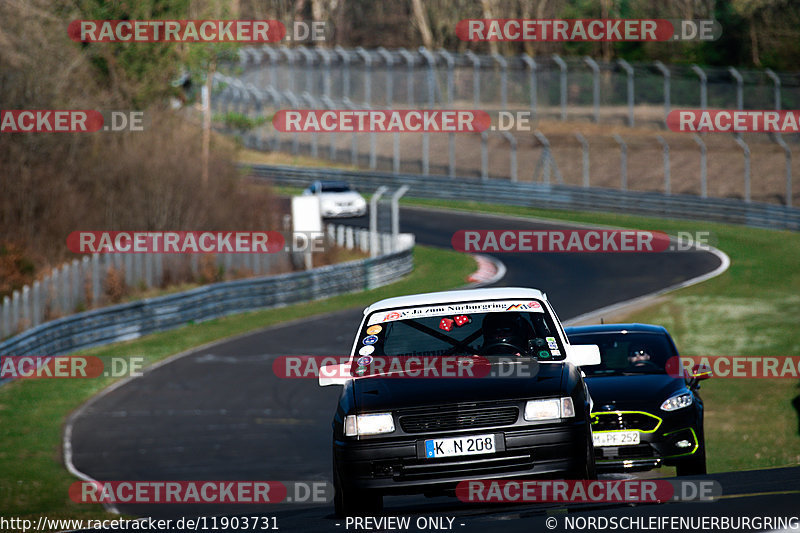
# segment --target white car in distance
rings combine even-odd
[[[320,202],[320,211],[322,216],[327,218],[340,217],[357,217],[364,216],[367,212],[367,202],[360,194],[347,183],[342,181],[316,181],[303,191],[303,196],[318,195]]]

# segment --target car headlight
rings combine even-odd
[[[575,411],[573,401],[571,397],[563,397],[559,398],[542,400],[531,400],[526,403],[524,414],[524,419],[528,421],[555,420],[556,419],[574,417]]]
[[[379,413],[377,414],[351,415],[346,416],[345,421],[345,436],[351,436],[371,435],[394,432],[395,428],[393,418],[391,413]]]
[[[693,402],[693,395],[689,392],[682,392],[671,397],[664,401],[661,406],[661,409],[665,411],[673,411],[690,406]]]

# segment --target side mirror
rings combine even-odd
[[[339,364],[322,366],[319,371],[318,384],[322,387],[332,385],[345,385],[352,377],[350,373],[350,363],[346,364]]]
[[[578,367],[585,366],[597,365],[601,363],[601,357],[599,347],[596,345],[566,345],[566,360]]]
[[[695,364],[690,371],[687,371],[687,379],[689,388],[695,388],[699,382],[711,378],[711,369],[708,365],[704,364]]]

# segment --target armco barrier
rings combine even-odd
[[[250,310],[278,307],[381,286],[398,280],[413,269],[413,235],[402,234],[398,236],[399,250],[385,255],[317,268],[302,272],[216,283],[180,293],[123,304],[77,314],[48,322],[10,338],[0,344],[0,355],[58,355],[103,344],[133,339],[151,333],[168,330],[193,322],[198,322]]]
[[[588,188],[560,185],[546,185],[538,183],[515,183],[508,181],[399,174],[371,171],[356,171],[336,169],[304,168],[275,165],[247,165],[254,177],[269,180],[275,184],[305,187],[315,180],[329,179],[346,181],[363,191],[370,191],[380,186],[396,188],[406,184],[410,187],[407,196],[411,197],[474,201],[540,208],[586,211],[601,211],[729,223],[772,229],[800,230],[800,209],[777,205],[718,198],[704,198],[688,195],[668,195],[652,192],[622,191],[613,189]]]

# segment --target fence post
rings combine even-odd
[[[599,66],[595,60],[588,56],[584,56],[584,62],[588,64],[592,71],[593,85],[593,120],[595,123],[599,122],[599,104],[600,98],[599,75]]]
[[[560,69],[560,98],[561,118],[562,122],[566,120],[567,96],[567,66],[563,59],[558,54],[553,54],[552,57]]]
[[[627,95],[628,117],[628,126],[633,128],[634,124],[634,69],[628,62],[623,59],[618,59],[618,64],[625,70],[627,77]]]
[[[501,109],[505,111],[507,108],[507,77],[508,64],[505,58],[497,53],[493,53],[492,58],[500,65],[501,71]]]
[[[441,49],[438,53],[444,58],[447,66],[447,91],[448,105],[452,107],[454,103],[454,64],[455,62],[452,56],[448,51]]]
[[[696,134],[692,135],[693,140],[697,143],[700,148],[701,162],[701,197],[706,199],[707,195],[707,151],[706,146],[702,139]]]
[[[313,71],[312,67],[314,60],[314,55],[309,49],[304,46],[300,46],[295,50],[299,51],[304,58],[305,74],[305,91],[311,93],[313,92],[312,83],[312,75]]]
[[[22,325],[24,329],[29,329],[32,325],[31,298],[31,290],[28,285],[24,285],[22,289]]]
[[[704,71],[700,67],[695,64],[691,66],[692,71],[698,75],[700,82],[700,101],[701,108],[704,112],[707,108],[707,77]]]
[[[743,149],[744,161],[744,176],[745,198],[745,202],[749,203],[751,200],[751,185],[750,162],[750,150],[748,146],[740,136],[735,136],[734,139],[739,146]]]
[[[413,54],[404,48],[400,48],[399,51],[400,55],[404,58],[407,66],[407,98],[409,106],[414,106],[414,82],[413,78],[414,70],[415,58]]]
[[[428,66],[427,73],[428,99],[428,108],[433,110],[435,101],[434,73],[433,69],[435,64],[435,59],[431,53],[425,47],[420,47],[419,52],[426,59]],[[427,131],[423,131],[422,146],[423,151],[422,172],[425,176],[429,175],[430,165],[429,157],[430,147],[430,133]]]
[[[481,131],[481,180],[488,180],[488,130]]]
[[[664,188],[666,196],[671,194],[671,184],[670,161],[670,154],[669,145],[662,136],[658,135],[657,134],[656,138],[661,145],[663,150],[664,179]]]
[[[779,133],[772,137],[774,141],[784,150],[785,154],[786,189],[785,205],[788,207],[792,207],[792,185],[791,156],[791,151],[789,147],[782,138],[782,137]]]
[[[621,175],[621,190],[627,190],[627,146],[623,139],[617,134],[614,134],[613,137],[616,142],[620,145],[620,153]]]
[[[543,153],[537,168],[534,172],[534,180],[538,174],[538,170],[541,165],[543,167],[544,183],[548,186],[550,183],[551,170],[555,172],[557,179],[560,184],[564,184],[563,179],[552,155],[551,146],[548,140],[541,132],[537,130],[533,133],[537,140],[543,147]]]
[[[773,81],[774,89],[774,104],[775,110],[781,110],[781,81],[777,74],[773,71],[770,68],[765,69],[765,74]]]
[[[261,48],[262,52],[268,56],[269,56],[270,81],[269,85],[279,88],[277,77],[277,64],[279,59],[277,51],[272,47],[264,44]]]
[[[527,54],[523,53],[520,57],[527,66],[530,73],[530,87],[529,91],[530,97],[530,104],[532,116],[535,117],[537,112],[537,79],[536,77],[537,65],[536,61]]]
[[[475,108],[478,109],[480,105],[480,58],[474,54],[471,50],[467,50],[464,55],[471,61],[473,68],[473,100]]]
[[[11,301],[8,296],[4,296],[2,306],[2,323],[0,323],[0,338],[3,338],[12,335],[13,331],[11,325]]]
[[[384,61],[386,67],[385,72],[386,98],[386,106],[391,108],[393,100],[393,70],[394,60],[391,54],[383,47],[379,47],[377,51]]]
[[[510,150],[510,166],[511,182],[518,182],[517,169],[517,140],[510,132],[506,131],[501,131],[503,137],[509,142]]]
[[[378,202],[381,196],[386,192],[387,188],[386,186],[380,186],[373,194],[370,200],[370,227],[369,231],[370,239],[370,243],[369,248],[371,257],[376,257],[378,254],[378,235],[377,220]]]
[[[334,50],[341,60],[344,68],[342,79],[342,98],[349,98],[350,92],[350,53],[339,45],[337,45]]]
[[[318,130],[316,127],[311,134],[311,153],[312,157],[317,158],[318,156]],[[310,108],[320,108],[321,106],[317,101],[308,91],[304,91],[301,97],[306,104]]]
[[[336,133],[333,129],[328,133],[329,145],[329,159],[334,160],[336,159]],[[334,110],[335,106],[334,102],[325,94],[321,99],[323,105],[328,109]]]
[[[371,55],[362,47],[356,47],[356,53],[363,59],[365,73],[364,78],[364,102],[367,107],[371,106],[371,90],[372,60]]]
[[[287,90],[291,93],[295,93],[295,84],[294,80],[295,74],[295,51],[282,45],[281,52],[283,52],[287,60],[288,74],[288,84]]]
[[[670,101],[671,97],[670,94],[671,74],[669,70],[662,62],[658,60],[654,62],[654,66],[662,73],[664,80],[663,84],[664,102],[664,121],[666,127],[667,118],[670,111]]]
[[[583,187],[586,188],[590,186],[590,172],[589,147],[588,142],[584,136],[580,132],[576,132],[575,135],[576,139],[580,142],[582,149],[582,169]]]
[[[11,318],[12,334],[15,334],[19,328],[20,320],[20,293],[17,289],[12,292],[12,297],[11,302],[12,306],[11,313]]]
[[[321,56],[323,65],[323,97],[327,97],[330,98],[331,94],[331,58],[329,50],[322,48],[316,48],[316,52]]]
[[[38,280],[33,282],[32,297],[32,321],[30,325],[32,327],[38,326],[42,321],[42,283]]]
[[[743,110],[743,78],[736,68],[732,67],[728,67],[729,72],[736,82],[736,105],[738,110]]]
[[[358,163],[358,148],[357,131],[354,129],[352,133],[351,140],[351,164],[357,167]],[[344,106],[348,109],[353,110],[354,106],[348,97],[344,97],[343,102]]]
[[[300,109],[300,103],[296,96],[291,92],[284,92],[284,96],[292,106],[296,109]],[[292,154],[297,154],[299,151],[299,132],[295,131],[292,137]]]
[[[392,252],[396,251],[397,243],[399,232],[399,201],[402,196],[406,194],[410,187],[407,185],[403,185],[391,195],[391,221],[392,243]]]

